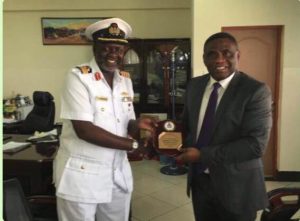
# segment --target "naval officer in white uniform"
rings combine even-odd
[[[127,157],[127,151],[141,149],[139,142],[134,139],[138,134],[140,129],[153,130],[157,123],[148,118],[135,119],[135,115],[133,107],[133,94],[132,84],[129,74],[118,70],[124,55],[124,48],[127,43],[127,37],[131,34],[132,30],[129,24],[117,17],[99,21],[86,28],[86,37],[93,40],[93,48],[94,58],[88,63],[83,64],[71,69],[66,78],[62,93],[61,114],[63,121],[63,127],[60,147],[54,162],[54,179],[56,190],[58,215],[60,221],[128,221],[130,202],[133,185],[132,173]]]

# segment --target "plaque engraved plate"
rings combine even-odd
[[[179,132],[161,132],[163,133],[159,134],[158,141],[158,145],[160,149],[179,149],[182,145],[182,134]]]
[[[182,128],[180,124],[171,120],[166,120],[158,122],[158,126],[154,138],[154,144],[156,149],[160,152],[168,154],[168,153],[173,154],[173,153],[177,153],[180,148],[182,147],[183,139]]]

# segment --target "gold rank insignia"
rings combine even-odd
[[[98,96],[96,96],[96,100],[101,101],[108,101],[108,97]]]
[[[120,70],[120,75],[126,78],[130,78],[130,76],[129,72],[121,71]]]
[[[82,74],[87,74],[92,73],[92,68],[89,66],[77,66],[76,68],[80,70]]]
[[[130,97],[122,97],[122,102],[132,102],[134,100]]]
[[[127,96],[128,94],[128,93],[124,91],[124,92],[121,93],[122,96]]]

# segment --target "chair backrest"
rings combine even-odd
[[[268,208],[264,210],[261,217],[261,221],[289,221],[290,219],[294,214],[300,207],[300,188],[292,188],[284,187],[286,188],[281,188],[275,189],[269,192],[268,191],[268,196],[269,202],[270,204]],[[284,196],[285,197],[286,197],[289,196],[288,200],[285,200]],[[292,196],[292,199],[289,198]]]
[[[43,132],[49,131],[53,129],[54,128],[55,108],[55,104],[53,100],[54,99],[52,95],[48,92],[40,91],[34,91],[33,96],[34,106],[32,110],[27,116],[22,125],[21,133],[27,134],[31,134],[36,131]]]
[[[33,220],[29,207],[28,202],[26,199],[21,186],[18,180],[16,179],[12,179],[8,180],[3,181],[3,210],[4,220],[7,221],[31,221]]]

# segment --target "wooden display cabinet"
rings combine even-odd
[[[190,39],[185,38],[183,39],[131,39],[125,53],[122,69],[129,72],[131,76],[135,93],[134,99],[134,103],[137,116],[141,113],[167,113],[169,118],[180,118],[183,106],[183,99],[187,82],[191,76],[191,46]],[[172,101],[174,100],[175,103],[175,115],[172,111]],[[173,73],[175,77],[174,89],[172,86],[172,77]],[[174,98],[172,99],[171,93],[175,94]]]

